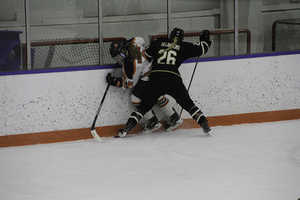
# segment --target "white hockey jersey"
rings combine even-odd
[[[141,60],[137,60],[131,61],[130,54],[128,58],[127,56],[124,61],[122,69],[123,69],[124,76],[123,81],[122,88],[127,89],[134,87],[141,78],[144,82],[150,80],[148,76],[151,69],[151,63],[144,58],[145,57],[141,56]],[[132,44],[136,46],[140,51],[142,56],[142,50],[146,49],[144,47],[145,42],[143,38],[139,37],[135,37],[127,41],[128,42],[132,42]],[[134,82],[129,86],[125,83],[129,81],[130,81]]]

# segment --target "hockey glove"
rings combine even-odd
[[[210,31],[206,30],[203,30],[203,31],[200,36],[200,41],[203,41],[208,42],[206,43],[210,46],[211,45],[210,36]]]
[[[122,87],[122,78],[120,77],[113,77],[111,73],[108,73],[106,77],[106,79],[107,83],[113,86],[118,87]]]

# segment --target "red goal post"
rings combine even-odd
[[[210,57],[227,56],[234,55],[234,30],[232,29],[219,29],[215,30],[210,30],[211,35],[210,39],[212,43],[211,47],[208,52],[204,55],[201,57]],[[239,29],[238,32],[238,43],[239,55],[246,54],[250,54],[251,38],[251,34],[249,30],[247,29]],[[200,31],[185,31],[184,36],[184,40],[182,41],[190,42],[194,43],[199,42],[199,37],[202,32]],[[158,38],[167,37],[167,34],[163,34],[159,35],[153,35],[150,40],[151,42],[157,39]]]
[[[32,69],[39,69],[58,68],[65,67],[88,66],[94,66],[99,65],[99,39],[95,38],[76,38],[74,39],[60,39],[46,40],[36,41],[31,43],[31,49]],[[111,58],[109,51],[110,45],[112,41],[126,41],[127,39],[123,37],[117,37],[113,38],[103,38],[103,64],[112,64],[116,62]],[[26,62],[27,64],[27,51],[26,44],[23,44],[22,48],[23,60],[23,69],[27,69]]]

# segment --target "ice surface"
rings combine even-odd
[[[70,142],[17,147],[0,148],[0,199],[7,200],[116,200],[209,200],[217,199],[228,200],[297,200],[300,196],[300,120],[217,127],[212,128],[212,137],[206,137],[201,129],[181,130],[170,132],[153,133],[148,135],[128,135],[124,138],[103,138],[103,143],[98,143],[93,139]]]

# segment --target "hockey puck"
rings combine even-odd
[[[119,138],[121,137],[117,135],[115,136],[113,137],[115,138]]]

